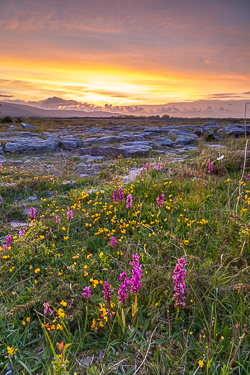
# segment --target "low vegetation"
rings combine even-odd
[[[34,166],[18,167],[8,161],[0,169],[2,203],[1,207],[0,306],[0,374],[6,374],[10,369],[15,374],[194,374],[220,375],[235,374],[245,375],[250,373],[249,349],[250,345],[249,325],[250,321],[250,251],[249,232],[250,176],[248,172],[248,157],[244,164],[244,141],[238,140],[228,144],[228,148],[221,151],[199,145],[199,151],[193,151],[184,162],[172,163],[173,156],[163,156],[160,161],[154,152],[146,158],[117,159],[95,176],[80,180],[72,171],[78,157],[69,159],[60,178],[52,174],[40,174]],[[144,168],[135,180],[125,186],[121,178],[131,167]],[[75,181],[74,185],[63,182],[70,175]],[[38,200],[26,200],[35,194]]]

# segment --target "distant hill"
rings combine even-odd
[[[0,102],[1,105],[0,110],[0,117],[8,116],[15,117],[21,116],[24,117],[61,117],[65,118],[70,117],[102,117],[121,116],[121,114],[108,112],[98,111],[88,112],[84,111],[72,110],[46,110],[31,106],[10,103],[3,101],[5,102]]]

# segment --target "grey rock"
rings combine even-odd
[[[25,138],[29,137],[28,138],[32,137],[36,137],[40,138],[40,134],[28,132],[21,132],[17,135],[21,137],[27,137]]]
[[[143,132],[146,133],[167,133],[169,132],[169,128],[163,127],[147,127],[149,128],[144,128]]]
[[[94,134],[100,132],[100,129],[94,128],[91,129],[87,132],[90,134]]]
[[[88,366],[87,367],[93,362],[94,356],[90,357],[91,356],[86,356],[85,358],[79,361],[80,365],[84,366]]]
[[[195,140],[192,137],[182,136],[178,137],[177,137],[175,141],[175,145],[188,145],[188,144],[193,142]]]
[[[109,143],[119,142],[123,140],[123,138],[118,136],[104,136],[106,137],[102,137],[98,139],[96,139],[96,143],[106,144]]]
[[[0,155],[3,155],[4,153],[3,149],[0,145]]]
[[[22,213],[24,215],[28,215],[30,211],[30,207],[26,208],[25,208]]]
[[[151,146],[142,144],[135,144],[131,146],[124,146],[120,147],[120,150],[125,151],[127,157],[134,156],[138,156],[143,155],[149,152],[152,148]]]
[[[172,147],[174,144],[174,142],[170,139],[167,137],[163,137],[165,138],[158,138],[154,140],[154,141],[156,145],[156,146],[160,147],[164,147],[164,146],[168,147]]]
[[[103,156],[95,156],[87,155],[83,155],[78,157],[81,159],[83,159],[87,161],[85,162],[90,162],[98,160],[101,160],[105,157]]]
[[[95,141],[99,138],[93,137],[89,137],[91,138],[87,138],[83,140],[82,139],[83,145],[83,146],[88,147],[86,146],[91,146],[93,144],[98,142]]]
[[[5,144],[5,151],[8,153],[16,153],[21,154],[25,153],[42,152],[48,152],[57,151],[59,148],[58,142],[55,141],[50,139],[45,140],[39,139],[24,140],[20,139],[21,140],[10,141]]]
[[[169,132],[169,135],[176,135],[178,137],[184,137],[194,139],[198,139],[199,137],[195,134],[194,133],[183,130],[177,129],[178,130],[173,130]]]
[[[95,147],[91,147],[83,148],[79,149],[80,156],[81,155],[100,156],[113,157],[117,157],[121,154],[124,158],[126,155],[126,150],[123,150],[119,148],[108,146],[93,146]]]
[[[121,177],[119,176],[117,177],[120,177],[120,181],[125,182],[123,183],[128,183],[134,181],[138,176],[139,175],[143,172],[143,168],[133,168],[129,171],[128,175],[124,175]]]
[[[234,125],[229,124],[225,126],[225,131],[224,129],[225,135],[230,136],[230,135],[239,136],[244,136],[245,134],[245,126],[240,124]],[[249,134],[250,134],[250,127],[248,124],[246,127],[246,133]]]
[[[225,145],[217,144],[205,144],[206,147],[212,148],[216,148],[221,149],[222,148],[226,148],[226,146]]]
[[[32,223],[20,222],[11,222],[9,223],[12,228],[20,228],[27,227],[32,225]],[[27,212],[28,214],[30,209],[26,209],[29,211]]]
[[[8,130],[11,131],[17,130],[20,129],[19,127],[12,125],[10,126],[9,126]]]
[[[29,197],[25,200],[28,201],[34,201],[38,199],[37,196],[38,195],[34,195]]]
[[[83,142],[79,139],[73,137],[69,137],[65,136],[67,137],[60,137],[60,141],[64,149],[68,150],[72,150],[83,146]]]
[[[69,185],[73,186],[75,183],[75,181],[73,180],[69,180],[67,181],[63,181],[63,183],[61,184],[65,185]]]
[[[25,123],[21,123],[21,126],[26,129],[30,129],[35,130],[38,128],[36,127]]]
[[[83,173],[78,172],[79,176],[79,178],[84,179],[84,178],[88,178],[89,176],[89,174]]]
[[[137,141],[129,142],[125,142],[120,145],[120,147],[129,147],[138,146],[136,147],[145,146],[153,146],[153,142],[147,141],[143,140],[145,141]]]
[[[78,167],[85,167],[88,165],[84,162],[80,162],[82,163],[78,163],[77,166]]]

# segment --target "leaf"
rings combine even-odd
[[[27,371],[30,375],[32,375],[32,372],[30,370],[21,360],[17,359],[17,360]]]
[[[167,340],[159,339],[155,340],[152,344],[163,344],[167,342]]]
[[[213,358],[211,358],[207,364],[207,368],[210,368]]]

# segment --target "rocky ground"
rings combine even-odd
[[[102,124],[91,123],[87,120],[82,120],[79,127],[79,119],[75,122],[70,121],[71,126],[58,126],[51,129],[48,125],[45,131],[41,131],[41,125],[34,125],[35,121],[1,125],[3,130],[0,134],[0,163],[11,161],[16,165],[28,165],[35,162],[41,171],[50,171],[54,165],[58,173],[65,167],[66,160],[71,156],[78,158],[78,162],[74,170],[81,178],[87,177],[96,173],[108,164],[110,159],[117,158],[120,154],[124,158],[146,155],[153,150],[154,154],[174,156],[173,162],[183,161],[187,156],[189,151],[196,150],[200,140],[205,141],[204,145],[208,147],[215,147],[220,148],[225,147],[224,143],[228,137],[238,138],[245,135],[245,124],[226,124],[222,121],[218,123],[213,121],[204,122],[204,124],[181,124],[177,122],[146,123],[141,120],[137,122],[133,119],[130,124],[123,120],[102,120]],[[247,124],[246,131],[250,134],[250,124]]]

